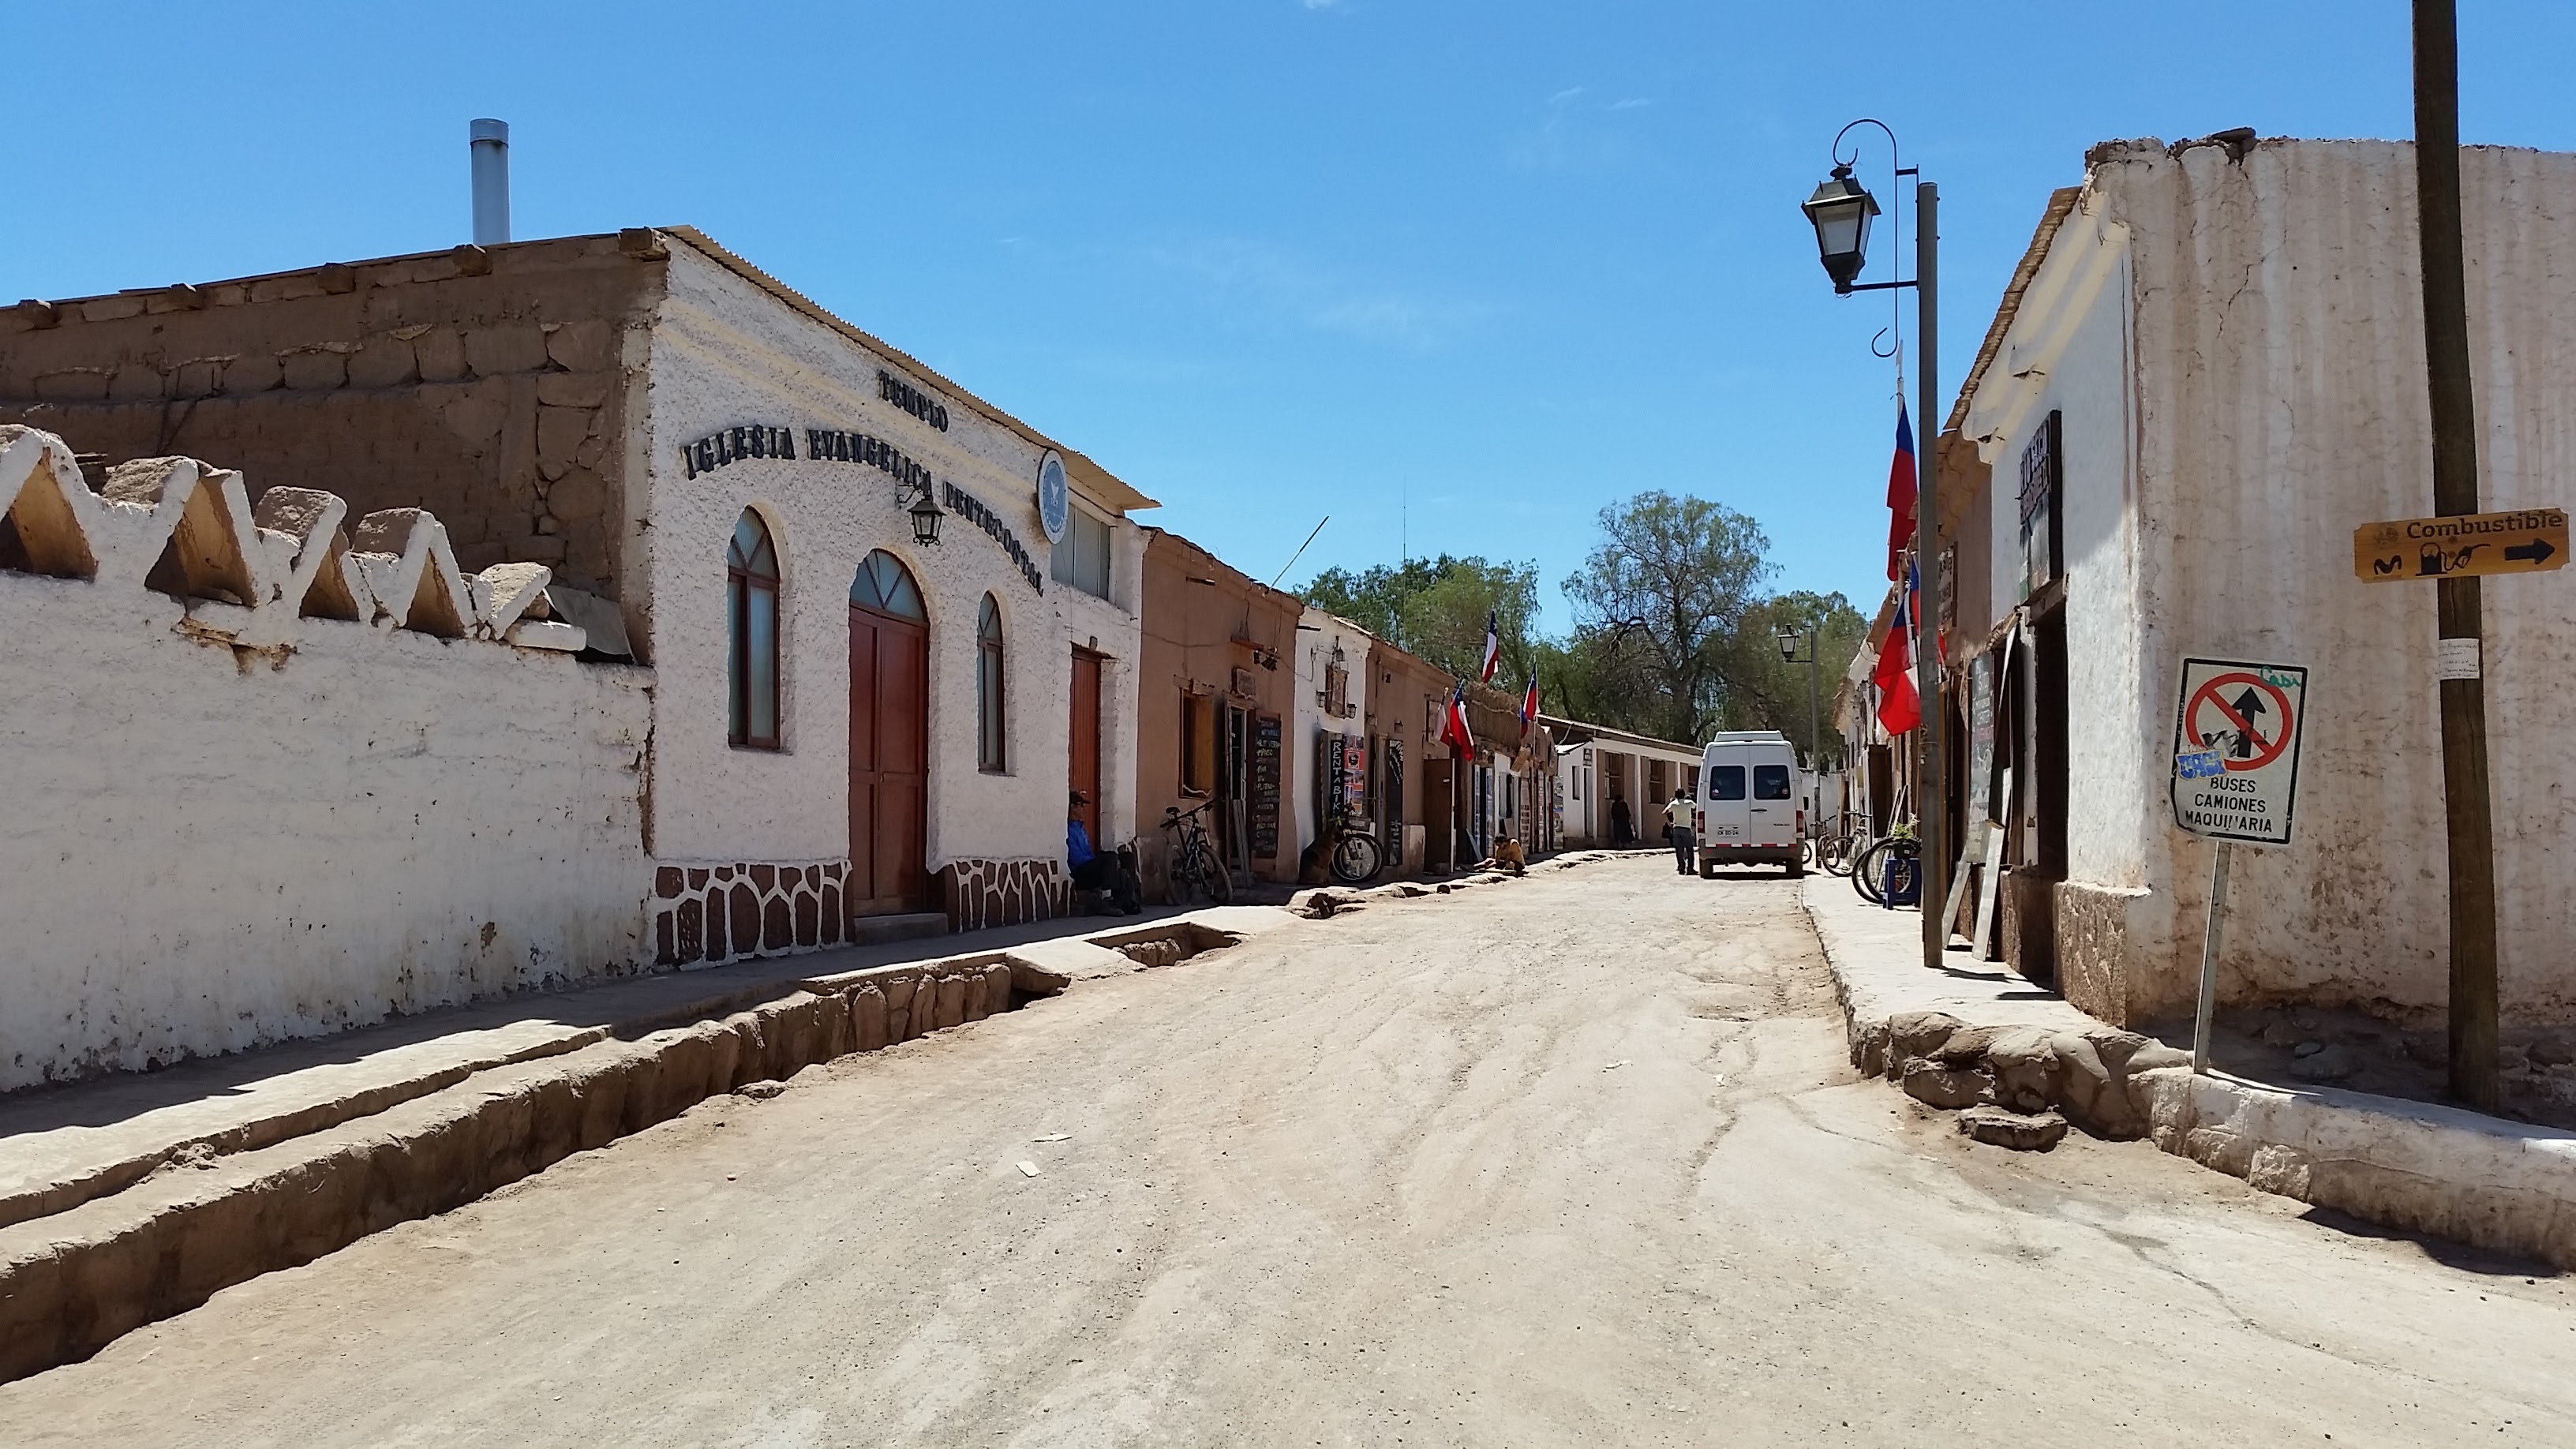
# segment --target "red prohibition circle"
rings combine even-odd
[[[2258,770],[2278,759],[2292,736],[2295,721],[2286,695],[2280,688],[2250,673],[2236,672],[2212,677],[2195,690],[2185,708],[2182,720],[2194,743],[2203,738],[2197,727],[2197,711],[2205,703],[2218,710],[2225,718],[2256,741],[2257,755],[2246,760],[2226,759],[2221,762],[2228,771]],[[2275,704],[2281,724],[2277,737],[2268,741],[2217,694],[2223,686],[2248,685],[2265,692]]]

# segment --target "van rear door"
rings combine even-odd
[[[1750,842],[1750,781],[1746,749],[1740,746],[1711,744],[1704,750],[1702,776],[1703,841],[1711,846],[1728,847],[1742,846]]]
[[[1796,812],[1794,766],[1787,750],[1749,748],[1751,784],[1747,837],[1749,843],[1767,846],[1793,846],[1796,842]]]

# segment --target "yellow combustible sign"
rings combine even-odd
[[[2516,574],[2558,569],[2568,562],[2570,524],[2563,508],[2538,508],[2494,513],[2384,521],[2362,525],[2354,533],[2354,571],[2362,581],[2420,580],[2451,576]]]

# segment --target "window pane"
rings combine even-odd
[[[730,744],[742,744],[746,736],[746,652],[744,642],[744,581],[737,576],[728,579],[729,707],[728,736]]]
[[[1004,770],[1004,700],[1002,656],[998,645],[986,644],[978,650],[979,765],[983,770],[996,771]]]
[[[1103,599],[1109,596],[1110,525],[1077,507],[1071,510],[1065,538],[1052,549],[1049,564],[1051,578]]]
[[[1765,800],[1788,800],[1792,795],[1789,767],[1782,765],[1763,765],[1754,767],[1755,798]]]
[[[1725,765],[1716,767],[1709,773],[1710,787],[1708,799],[1724,801],[1742,800],[1746,798],[1746,772],[1743,766]]]
[[[773,589],[755,586],[747,589],[747,736],[751,741],[774,742],[777,737],[777,595]]]

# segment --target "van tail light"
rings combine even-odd
[[[1704,811],[1694,809],[1693,815],[1693,828],[1695,834],[1705,834],[1705,816]]]
[[[1806,836],[1805,821],[1806,813],[1802,805],[1797,809],[1795,818],[1796,838],[1802,841]]]

